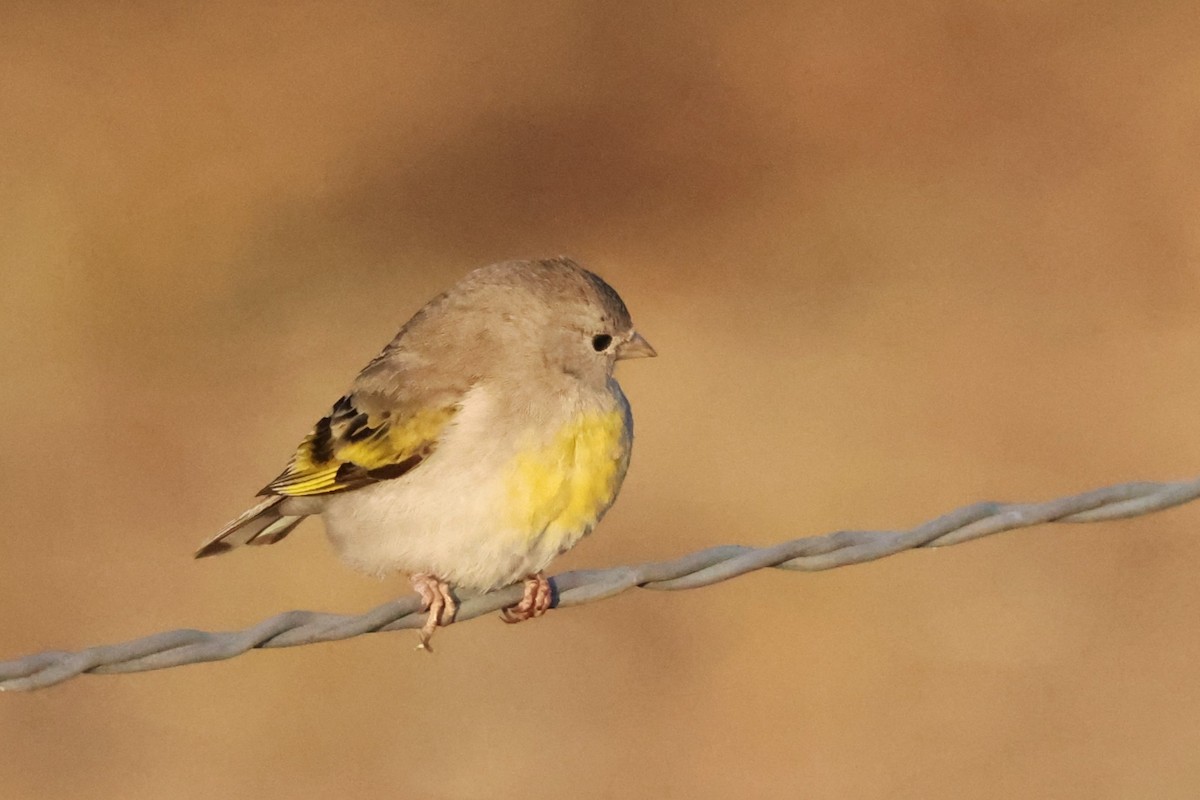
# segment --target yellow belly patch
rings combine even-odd
[[[551,443],[521,454],[515,460],[508,479],[507,496],[510,523],[515,529],[526,531],[532,537],[544,532],[552,537],[583,533],[591,528],[613,500],[627,463],[628,445],[623,414],[620,410],[611,412],[585,412],[564,426]]]

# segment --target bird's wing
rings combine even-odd
[[[261,495],[305,496],[329,494],[357,488],[379,481],[399,477],[416,467],[433,452],[444,429],[458,409],[458,404],[443,395],[436,404],[414,407],[395,404],[371,392],[353,391],[338,400],[329,414],[322,418],[300,445],[285,471],[262,490]]]

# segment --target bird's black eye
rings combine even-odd
[[[605,334],[597,334],[592,339],[592,346],[596,352],[603,352],[609,347],[612,342],[612,336]]]

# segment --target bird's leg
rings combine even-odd
[[[411,576],[412,585],[421,597],[421,612],[428,611],[426,622],[420,631],[420,640],[417,648],[432,652],[430,641],[434,632],[438,626],[446,626],[453,622],[457,609],[457,604],[447,583],[427,573],[416,573]]]
[[[515,623],[542,616],[551,606],[553,599],[553,594],[550,582],[542,571],[524,578],[524,592],[522,600],[515,606],[503,609],[501,613],[502,620],[507,623]]]

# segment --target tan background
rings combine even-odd
[[[662,357],[621,369],[640,430],[631,476],[609,520],[559,568],[638,562],[723,542],[762,543],[844,527],[903,527],[976,499],[1042,499],[1122,480],[1187,477],[1200,469],[1200,18],[1192,1],[862,3],[396,3],[322,4],[6,3],[0,14],[0,521],[0,656],[113,641],[174,627],[237,628],[284,609],[364,610],[406,587],[362,578],[338,565],[313,522],[279,547],[197,563],[188,554],[280,468],[294,443],[409,313],[472,266],[510,256],[574,253],[616,284]],[[1200,778],[1200,505],[1126,523],[1042,529],[818,575],[764,574],[672,596],[639,592],[511,629],[490,618],[444,632],[435,658],[413,652],[413,634],[379,636],[143,675],[81,679],[48,692],[0,698],[0,796],[7,798],[651,797],[1194,798]]]

